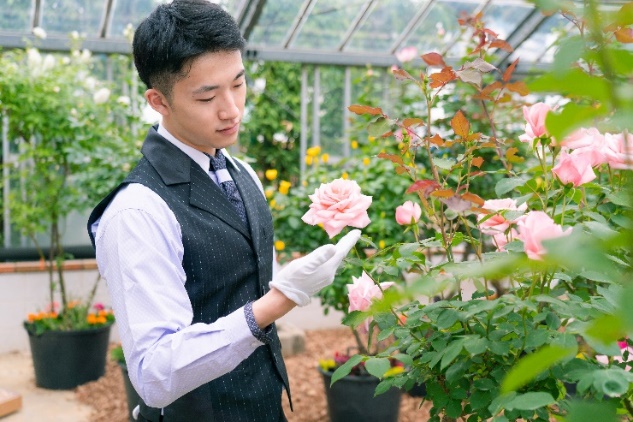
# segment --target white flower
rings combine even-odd
[[[123,35],[124,35],[126,39],[131,40],[133,39],[134,33],[134,29],[132,24],[130,23],[128,23],[124,29],[123,31]]]
[[[286,143],[288,140],[288,138],[286,134],[279,132],[278,132],[273,135],[273,140],[276,142],[282,143]]]
[[[124,105],[130,105],[131,103],[131,101],[129,97],[127,96],[119,96],[117,99],[117,103]]]
[[[258,134],[256,138],[257,141],[261,143],[264,141],[264,136],[262,134]]]
[[[60,87],[58,86],[54,86],[53,88],[53,92],[58,93],[60,92]]]
[[[266,79],[264,78],[258,78],[253,81],[252,91],[256,94],[260,94],[264,92],[266,85]]]
[[[81,53],[81,59],[86,62],[90,60],[91,56],[91,51],[87,49],[83,49]]]
[[[97,104],[102,104],[108,101],[110,94],[110,90],[106,88],[101,88],[95,92],[93,96],[93,101]]]
[[[27,62],[29,67],[32,72],[35,71],[39,71],[42,63],[42,57],[38,50],[33,48],[29,48],[28,50],[27,48]]]
[[[92,91],[93,90],[95,89],[97,82],[97,81],[94,77],[90,76],[91,77],[86,77],[84,81],[84,85],[87,89]],[[83,75],[79,75],[77,76],[81,79]]]
[[[72,31],[70,34],[70,38],[73,40],[77,40],[79,39],[79,35],[78,31]]]
[[[34,36],[40,39],[46,39],[47,37],[46,31],[43,28],[39,27],[34,27],[32,33],[33,31]]]
[[[44,59],[43,63],[42,70],[46,71],[52,69],[55,65],[55,59],[51,54],[47,54]]]

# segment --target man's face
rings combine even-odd
[[[216,149],[228,147],[237,141],[245,104],[246,86],[242,57],[239,51],[207,53],[193,60],[187,76],[174,84],[170,100],[164,108],[162,124],[169,132],[182,142],[203,152],[213,155]]]

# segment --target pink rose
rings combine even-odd
[[[559,179],[563,184],[567,184],[571,183],[575,187],[585,184],[595,179],[596,177],[592,167],[592,156],[590,151],[584,152],[581,150],[577,150],[569,154],[562,150],[558,158],[558,162],[552,171]]]
[[[592,127],[588,129],[582,128],[575,131],[561,142],[563,146],[574,150],[574,153],[580,153],[587,154],[591,160],[591,166],[595,167],[607,162],[606,153],[608,148],[605,140],[605,136],[600,133],[597,129]]]
[[[518,138],[523,142],[531,142],[536,138],[543,136],[547,136],[548,134],[545,127],[545,121],[547,114],[552,110],[546,103],[537,103],[529,107],[525,106],[524,105],[523,110],[524,117],[527,122],[525,128],[525,133]]]
[[[416,57],[418,53],[416,48],[412,46],[408,46],[410,47],[405,47],[395,53],[397,59],[402,63],[408,62],[412,60]]]
[[[410,201],[406,201],[403,205],[396,207],[395,218],[398,224],[403,225],[407,225],[417,223],[421,216],[422,211],[419,205]]]
[[[571,234],[571,227],[564,231],[561,226],[555,223],[552,218],[542,211],[531,211],[517,221],[518,231],[518,239],[522,240],[524,244],[524,250],[530,259],[541,260],[546,251],[542,244],[543,240],[555,238]]]
[[[490,235],[496,235],[500,233],[504,233],[515,220],[508,220],[497,211],[510,210],[525,211],[527,208],[527,203],[517,207],[516,200],[508,198],[504,199],[498,199],[486,200],[481,208],[496,214],[479,224],[480,230],[484,233]],[[480,221],[489,214],[482,213],[476,218]]]
[[[394,285],[394,282],[386,282],[380,283],[380,288],[364,271],[361,277],[352,277],[353,281],[353,284],[347,284],[348,296],[350,304],[348,310],[349,312],[356,311],[366,311],[371,305],[373,300],[381,299],[383,295],[381,289],[384,290]],[[369,324],[372,318],[368,318],[364,323],[365,329],[368,330]]]
[[[361,195],[361,190],[358,184],[352,180],[346,180],[341,178],[326,184],[322,184],[319,188],[315,190],[314,194],[309,196],[312,202],[309,211],[301,218],[306,224],[315,225],[322,223],[330,239],[341,232],[344,227],[349,226],[360,228],[366,227],[370,222],[367,210],[372,201],[372,196]]]
[[[626,142],[623,133],[617,134],[613,134],[605,133],[605,140],[607,145],[606,156],[607,161],[610,167],[616,169],[633,169],[633,135],[628,134]]]

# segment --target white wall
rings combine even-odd
[[[34,313],[48,305],[48,272],[18,272],[0,274],[0,354],[15,351],[29,351],[28,336],[23,326],[23,322],[29,313]],[[80,271],[66,271],[65,276],[67,292],[69,292],[69,298],[86,299],[93,286],[97,276],[97,270],[82,270]],[[95,302],[100,302],[107,306],[111,305],[104,280],[100,280]],[[114,342],[119,341],[116,325],[111,332],[110,340]]]

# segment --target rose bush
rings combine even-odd
[[[376,392],[384,392],[394,386],[406,389],[425,382],[428,400],[432,401],[431,420],[549,421],[554,416],[577,422],[588,414],[599,415],[599,420],[616,421],[618,413],[633,416],[633,377],[621,356],[618,341],[632,345],[627,337],[633,331],[631,265],[633,243],[630,116],[633,111],[628,88],[633,72],[633,53],[624,45],[632,42],[633,3],[626,4],[615,13],[598,12],[596,3],[589,0],[582,11],[567,3],[562,11],[579,31],[560,41],[552,70],[527,84],[513,77],[518,60],[505,69],[496,69],[488,60],[494,50],[511,48],[484,24],[481,15],[459,19],[475,40],[461,66],[449,66],[437,52],[421,55],[428,68],[417,78],[405,69],[394,69],[395,78],[418,88],[427,113],[394,117],[376,105],[353,105],[349,110],[370,120],[369,128],[387,149],[398,143],[397,151],[377,156],[391,163],[400,179],[409,179],[405,198],[417,202],[423,213],[407,241],[388,244],[369,257],[348,258],[347,271],[368,274],[376,284],[397,281],[403,288],[385,290],[384,297],[365,310],[352,310],[344,321],[353,328],[363,325],[371,316],[370,331],[376,326],[378,339],[396,338],[394,343],[377,354],[357,354],[337,370],[332,379],[341,378],[359,363],[370,363],[376,376],[395,355],[408,369],[401,374],[383,379]],[[466,85],[470,91],[450,119],[451,132],[440,132],[433,118],[440,92],[455,89],[455,85]],[[524,132],[503,131],[498,121],[513,121],[498,114],[523,109]],[[559,94],[554,105],[527,96],[530,90]],[[468,118],[476,104],[481,121]],[[483,189],[487,178],[495,178],[492,189]],[[585,401],[578,404],[569,398],[573,394]],[[543,2],[543,8],[562,7]]]

